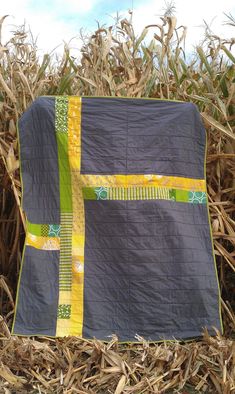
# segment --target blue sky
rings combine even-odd
[[[116,0],[112,1],[106,0],[86,0],[81,1],[79,0],[66,2],[58,0],[40,0],[36,1],[32,0],[28,2],[28,8],[35,12],[41,12],[42,8],[46,12],[54,14],[58,20],[65,21],[68,23],[77,24],[81,26],[91,28],[95,26],[95,21],[99,20],[102,22],[111,21],[110,15],[119,11],[125,11],[132,8],[132,5],[136,7],[144,3],[142,0],[122,0],[118,1]]]
[[[71,38],[79,36],[79,32],[82,27],[87,32],[91,32],[97,28],[97,20],[101,24],[111,25],[116,14],[118,12],[124,17],[129,17],[128,10],[133,9],[133,21],[136,32],[140,33],[145,26],[149,24],[155,24],[159,22],[159,17],[163,12],[165,5],[165,0],[56,0],[7,0],[1,3],[1,15],[9,15],[5,22],[3,32],[6,40],[9,36],[9,31],[14,29],[14,25],[25,24],[30,26],[33,36],[37,37],[37,44],[42,53],[48,52],[57,47],[57,52],[62,52],[63,46],[63,42],[69,42]],[[188,31],[187,36],[187,42],[188,48],[193,48],[203,37],[203,19],[207,21],[211,26],[213,31],[220,36],[229,37],[235,36],[235,29],[222,25],[225,20],[224,12],[232,13],[235,18],[235,0],[196,0],[175,0],[176,14],[178,21],[178,26],[182,25],[187,26]],[[81,43],[78,38],[73,40],[70,44],[71,48],[79,47]]]

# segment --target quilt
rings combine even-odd
[[[222,332],[220,297],[208,208],[205,167],[206,135],[197,107],[193,103],[158,99],[103,97],[54,96],[41,96],[34,101],[18,121],[19,150],[22,187],[22,207],[27,217],[27,229],[18,286],[12,334],[57,337],[72,335],[88,338],[96,338],[108,341],[115,333],[121,342],[134,342],[141,337],[151,341],[194,338],[202,335],[205,326],[211,335],[215,334],[214,327]]]

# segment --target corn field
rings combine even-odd
[[[235,38],[227,39],[213,35],[206,27],[204,44],[196,47],[193,56],[184,53],[184,44],[188,34],[185,27],[177,27],[176,17],[164,15],[159,24],[146,26],[140,35],[135,34],[131,18],[119,20],[111,27],[100,27],[90,36],[82,36],[81,58],[75,60],[66,44],[62,56],[44,54],[43,58],[39,58],[37,47],[32,41],[24,26],[20,27],[13,32],[8,42],[2,42],[2,31],[6,17],[0,19],[0,324],[0,392],[5,394],[22,393],[116,393],[216,393],[227,394],[235,392],[235,177],[235,59],[234,54]],[[193,102],[198,106],[207,130],[207,186],[215,252],[222,297],[222,309],[225,332],[212,338],[205,331],[202,339],[190,343],[170,342],[152,345],[140,338],[140,344],[120,345],[115,337],[107,344],[97,340],[91,341],[75,337],[61,339],[11,337],[10,331],[13,318],[17,283],[24,240],[25,218],[20,206],[21,190],[16,129],[18,119],[36,97],[42,95],[75,95],[166,98]],[[226,22],[235,28],[235,19],[229,14]]]

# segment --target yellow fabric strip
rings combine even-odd
[[[69,97],[68,106],[68,157],[69,161],[71,178],[72,198],[73,215],[72,226],[72,261],[70,261],[70,272],[72,275],[72,287],[71,291],[59,291],[59,305],[71,305],[71,313],[69,318],[63,318],[57,319],[57,325],[56,336],[60,336],[73,335],[82,336],[83,316],[83,294],[84,272],[84,251],[85,237],[84,239],[85,229],[84,207],[80,177],[81,157],[81,98],[77,97]]]
[[[60,238],[58,237],[48,237],[38,236],[27,232],[25,243],[27,246],[31,246],[38,249],[47,250],[59,250],[60,248]]]
[[[81,158],[81,98],[75,97],[69,97],[68,118],[68,129],[69,151],[69,159],[71,170],[72,198],[73,212],[73,222],[72,253],[72,281],[71,304],[71,312],[69,328],[69,335],[73,335],[82,336],[83,320],[83,301],[84,279],[84,256],[85,234],[85,222],[84,205],[80,178]]]
[[[93,175],[81,174],[80,179],[81,187],[111,187],[146,186],[154,186],[187,190],[195,191],[199,191],[206,192],[206,183],[204,179],[195,179],[169,176],[153,175],[149,174],[145,175]]]

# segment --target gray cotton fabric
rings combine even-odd
[[[195,106],[191,103],[137,99],[136,100],[111,98],[84,98],[82,102],[82,157],[81,172],[85,174],[157,174],[195,178],[204,178],[204,160],[205,132],[198,112]]]
[[[138,335],[150,341],[157,341],[165,339],[188,339],[201,336],[204,327],[214,336],[214,327],[222,331],[220,312],[218,283],[211,236],[207,203],[182,202],[161,199],[133,200],[84,198],[85,230],[84,266],[83,319],[82,334],[84,338],[95,338],[109,340],[112,334],[116,334],[121,342],[135,342]],[[143,99],[83,97],[81,109],[81,175],[154,175],[199,179],[205,179],[204,166],[206,135],[197,107],[193,103]],[[30,223],[40,225],[61,224],[60,178],[59,167],[60,154],[56,137],[56,97],[39,97],[22,116],[18,125],[20,148],[21,176],[23,187],[23,208]],[[59,290],[60,250],[42,250],[26,245],[18,285],[16,311],[12,333],[18,335],[32,335],[55,336],[59,312]],[[68,179],[69,174],[63,173],[64,180]]]
[[[21,117],[18,124],[18,133],[20,150],[21,175],[23,194],[22,207],[26,214],[29,222],[36,223],[60,223],[59,177],[56,139],[55,132],[55,111],[54,98],[39,97]],[[13,334],[30,335],[38,334],[51,336],[55,335],[58,301],[59,251],[39,250],[25,245],[22,261],[21,276],[18,288],[18,300]]]
[[[26,245],[24,256],[22,273],[21,276],[21,283],[18,300],[17,311],[14,328],[14,333],[22,335],[45,335],[52,336],[55,334],[57,317],[58,295],[59,288],[58,283],[58,276],[59,272],[58,268],[59,256],[59,251],[42,251]]]
[[[20,149],[21,172],[23,188],[23,196],[22,209],[26,212],[28,220],[33,223],[60,223],[60,203],[58,157],[55,130],[55,107],[54,98],[44,97],[39,97],[22,116],[18,124]]]

